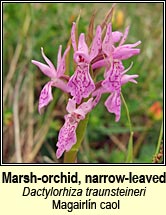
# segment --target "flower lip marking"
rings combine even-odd
[[[95,87],[94,81],[92,79],[89,72],[90,68],[90,64],[94,58],[98,55],[100,50],[101,50],[101,28],[99,25],[96,30],[96,34],[92,42],[92,46],[89,52],[88,47],[85,40],[85,36],[82,32],[79,37],[78,45],[78,47],[76,43],[75,32],[76,25],[74,22],[72,28],[71,33],[71,38],[72,44],[74,51],[74,59],[77,64],[77,67],[75,72],[70,79],[68,83],[68,86],[71,94],[75,99],[77,104],[80,104],[83,98],[87,98],[94,91]]]
[[[84,119],[87,113],[90,112],[93,107],[93,101],[92,103],[93,98],[91,98],[86,102],[84,102],[76,108],[76,101],[73,99],[69,99],[66,109],[68,112],[67,116],[66,114],[65,117],[65,122],[59,133],[57,145],[58,148],[56,154],[57,158],[60,158],[64,152],[65,151],[69,151],[74,144],[76,143],[77,139],[76,134],[76,130],[79,122]]]

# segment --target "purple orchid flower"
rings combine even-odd
[[[106,67],[105,75],[105,79],[102,83],[102,86],[112,94],[108,97],[108,98],[105,103],[105,105],[108,111],[115,114],[116,118],[115,117],[115,121],[119,121],[120,118],[121,100],[120,98],[121,88],[122,85],[128,82],[132,82],[137,83],[135,79],[136,77],[137,79],[138,75],[125,75],[126,72],[131,69],[132,65],[132,63],[129,68],[125,70],[121,60],[127,59],[131,57],[140,53],[140,49],[136,49],[133,47],[135,47],[141,43],[140,41],[134,44],[123,45],[127,37],[129,29],[129,27],[127,27],[118,47],[115,47],[113,42],[111,40],[112,36],[112,29],[111,25],[112,24],[108,25],[106,35],[104,39],[102,48],[104,53],[111,57],[112,62],[110,67]],[[109,41],[109,47],[107,44],[108,39],[106,38],[110,38]]]
[[[104,76],[105,79],[102,81],[101,86],[93,95],[96,95],[97,98],[100,98],[102,93],[108,92],[112,94],[108,97],[108,98],[105,103],[105,105],[108,111],[115,114],[116,118],[115,117],[115,121],[119,121],[120,117],[121,101],[120,96],[121,90],[121,86],[126,83],[129,82],[137,83],[135,79],[139,76],[137,75],[128,75],[124,74],[132,67],[132,63],[129,68],[125,70],[123,64],[122,65],[122,60],[127,59],[133,56],[134,55],[139,54],[140,50],[141,49],[137,49],[133,48],[135,47],[141,43],[140,41],[134,44],[123,45],[127,37],[129,29],[129,27],[126,28],[124,35],[123,35],[119,32],[112,32],[112,27],[110,23],[107,27],[106,33],[102,44],[102,50],[105,56],[104,60],[99,61],[92,65],[92,68],[96,68],[101,66],[105,66],[106,67],[105,71]],[[122,38],[118,47],[115,47],[114,43],[119,42],[119,41],[122,36]],[[98,95],[96,93],[97,91]]]
[[[59,133],[59,135],[57,145],[58,148],[56,154],[57,158],[59,159],[65,151],[69,151],[76,142],[77,141],[76,132],[77,127],[79,122],[84,119],[87,113],[91,111],[93,106],[93,101],[92,103],[93,98],[90,98],[87,102],[83,102],[81,105],[76,108],[76,103],[75,99],[69,99],[66,109],[67,110],[69,114],[65,115],[65,122]]]
[[[132,63],[129,68],[125,70],[123,70],[124,68],[121,62],[116,62],[117,65],[112,66],[112,70],[112,75],[110,76],[108,75],[106,79],[102,82],[101,81],[101,86],[92,93],[92,97],[96,97],[93,103],[95,107],[96,106],[100,99],[103,93],[110,93],[110,95],[104,103],[108,111],[115,114],[115,120],[116,122],[119,121],[120,117],[121,107],[121,100],[120,96],[121,92],[121,86],[129,82],[137,83],[138,82],[134,79],[138,77],[138,75],[128,75],[124,74],[132,67]],[[116,68],[117,67],[121,68],[121,72],[120,70],[115,71],[117,70],[114,69],[113,71],[113,68]],[[119,72],[119,71],[120,71],[120,75]]]
[[[138,75],[128,75],[124,74],[132,67],[132,63],[129,68],[125,70],[123,70],[123,65],[121,64],[121,60],[120,62],[116,62],[116,64],[120,63],[119,69],[116,74],[116,69],[115,71],[112,72],[115,72],[112,76],[112,81],[105,79],[105,81],[103,81],[102,85],[106,90],[108,92],[112,94],[107,98],[106,102],[105,100],[105,105],[107,109],[110,113],[114,113],[116,117],[115,118],[115,122],[119,121],[120,117],[121,105],[121,100],[120,96],[121,90],[121,86],[129,82],[137,83],[138,82],[134,79],[138,77]],[[110,77],[109,79],[111,79]],[[121,74],[118,74],[119,73]]]
[[[116,122],[119,121],[120,117],[121,106],[120,91],[119,89],[118,91],[112,92],[110,96],[109,96],[105,102],[105,107],[106,105],[107,109],[110,113],[114,113],[115,115],[115,120]]]
[[[75,35],[76,24],[74,22],[73,24],[71,34],[72,45],[74,50],[74,59],[77,64],[77,67],[75,72],[70,79],[68,83],[68,86],[71,94],[75,99],[77,104],[80,104],[82,98],[86,98],[94,91],[95,87],[95,85],[91,77],[89,72],[90,68],[90,64],[92,60],[96,57],[101,49],[101,27],[99,26],[97,27],[96,34],[92,42],[90,53],[88,47],[85,41],[85,35],[82,33],[80,34],[78,44],[78,49],[77,47]]]
[[[64,53],[63,57],[61,57],[62,46],[60,45],[59,47],[57,63],[57,71],[51,61],[48,59],[44,53],[43,48],[41,48],[41,52],[43,57],[45,61],[48,65],[47,65],[35,60],[32,60],[32,63],[36,65],[43,73],[51,79],[48,83],[47,82],[41,91],[39,99],[39,103],[38,108],[39,113],[41,113],[41,108],[48,105],[49,103],[53,98],[52,93],[52,89],[51,91],[52,86],[55,87],[59,88],[65,92],[68,92],[67,84],[60,78],[63,77],[65,70],[66,70],[65,61],[66,56],[69,51],[70,47],[67,48]]]
[[[138,75],[126,75],[125,73],[129,70],[131,69],[132,65],[131,63],[130,67],[125,70],[124,71],[124,67],[121,61],[113,61],[112,64],[111,68],[109,72],[107,72],[105,80],[101,84],[104,89],[106,89],[107,92],[111,93],[111,94],[108,98],[105,103],[105,105],[107,109],[110,113],[114,113],[116,117],[115,120],[115,121],[119,121],[120,117],[121,103],[120,95],[121,91],[121,86],[129,82],[137,83],[138,82],[134,79],[138,77]]]
[[[139,41],[133,44],[127,44],[123,45],[125,42],[128,35],[129,29],[129,27],[127,27],[123,35],[120,31],[118,31],[112,32],[112,25],[110,24],[108,24],[105,36],[103,41],[102,44],[103,59],[101,59],[98,61],[92,64],[92,69],[95,69],[104,66],[108,68],[109,67],[110,67],[112,60],[122,60],[127,59],[131,57],[140,53],[140,49],[134,48],[137,46],[142,43]],[[119,44],[116,48],[115,43],[119,42]]]

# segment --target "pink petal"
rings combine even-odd
[[[102,91],[99,90],[98,92],[95,92],[96,94],[95,98],[92,103],[92,108],[96,107],[96,106],[99,102],[101,98],[102,94]]]
[[[113,33],[112,31],[112,39],[113,43],[119,42],[121,38],[123,35],[124,34],[118,31],[114,31]]]
[[[127,82],[131,82],[136,83],[138,82],[134,79],[140,76],[136,75],[123,75],[121,81],[122,86],[123,85],[127,83]]]
[[[135,47],[141,44],[141,41],[137,41],[136,43],[130,44],[126,44],[121,46],[120,48],[126,48],[130,49]]]
[[[92,104],[93,108],[97,105],[102,95],[102,94],[107,93],[109,92],[105,89],[105,88],[101,86],[102,87],[100,87],[93,92],[92,95],[92,96],[96,98],[92,101]]]
[[[89,55],[88,51],[88,47],[85,41],[85,37],[84,33],[81,33],[79,37],[78,46],[78,51],[83,53],[88,56]]]
[[[120,76],[116,78],[118,79],[117,80],[111,81],[109,77],[108,77],[102,82],[102,86],[106,89],[110,91],[108,92],[113,92],[119,89],[121,86]]]
[[[70,121],[71,120],[70,117],[72,117],[67,115],[67,119],[64,125],[61,129],[59,133],[58,140],[59,144],[58,142],[57,146],[62,145],[64,145],[65,150],[69,151],[76,142],[77,141],[76,134],[76,130],[78,123],[74,123],[73,125]]]
[[[124,67],[121,61],[113,61],[111,66],[110,69],[106,70],[105,75],[104,74],[105,79],[102,83],[102,86],[106,89],[110,91],[108,92],[112,92],[116,91],[121,88],[121,81],[122,73],[124,69]]]
[[[50,67],[38,61],[34,60],[30,61],[39,68],[43,73],[45,75],[51,78],[55,76],[54,71],[53,72],[51,68],[50,70]]]
[[[112,41],[113,43],[112,38],[112,25],[110,24],[108,24],[104,40],[103,39],[102,49],[105,54],[110,57],[112,53]]]
[[[92,94],[93,97],[98,97],[98,96],[103,94],[106,93],[110,92],[103,87],[101,85],[99,88],[95,90]]]
[[[75,33],[76,29],[76,24],[73,22],[71,33],[71,37],[72,45],[75,53],[76,50],[77,52],[77,48],[76,37]]]
[[[74,112],[82,116],[81,120],[82,119],[84,119],[87,113],[88,113],[92,110],[93,104],[92,102],[93,98],[90,98],[87,102],[83,102]]]
[[[125,30],[124,34],[119,44],[120,47],[122,45],[122,43],[123,45],[126,40],[129,32],[130,26],[128,26]]]
[[[66,151],[69,151],[72,147],[75,143],[76,144],[77,139],[76,134],[76,127],[75,126],[71,126],[69,131],[68,136],[66,140],[66,144],[65,147]]]
[[[60,89],[65,92],[69,92],[69,90],[67,86],[67,82],[66,84],[63,80],[56,78],[57,79],[53,79],[52,82],[52,86],[56,87]]]
[[[119,121],[120,117],[121,101],[120,98],[120,93],[118,92],[113,92],[108,98],[105,103],[105,105],[107,109],[110,113],[114,113],[116,117],[115,120],[116,122]]]
[[[61,146],[61,147],[58,148],[56,152],[56,156],[58,160],[60,157],[61,157],[65,150],[65,148]]]
[[[75,119],[73,115],[69,114],[65,116],[65,123],[61,129],[60,130],[58,138],[57,146],[58,148],[56,154],[57,158],[60,158],[62,155],[64,151],[69,151],[76,142],[77,141],[76,134],[76,129],[78,125],[78,123]]]
[[[53,100],[52,92],[51,91],[52,81],[51,81],[47,83],[43,88],[40,94],[39,101],[38,110],[41,115],[41,108],[43,108],[43,107],[48,105],[51,100]]]
[[[104,59],[97,61],[96,62],[92,64],[92,68],[93,70],[97,68],[104,67],[110,67],[111,63],[110,65],[110,59],[108,58],[104,58]]]
[[[44,59],[49,66],[51,70],[55,73],[56,73],[56,70],[54,66],[50,60],[49,61],[49,57],[48,59],[44,53],[43,48],[41,48],[41,52]]]
[[[119,47],[116,49],[115,50],[113,54],[113,58],[115,59],[124,60],[129,58],[135,55],[138,55],[140,53],[140,49],[124,48]]]
[[[99,25],[96,30],[96,34],[92,42],[92,44],[90,52],[90,61],[94,59],[98,54],[101,49],[102,45],[101,36],[101,26]]]
[[[61,77],[63,74],[64,76],[64,74],[66,70],[66,64],[65,59],[66,61],[66,56],[68,53],[70,49],[70,46],[68,46],[65,51],[63,56],[60,62],[58,62],[57,73],[57,77]]]
[[[66,109],[69,113],[73,113],[76,109],[76,103],[74,99],[69,99],[68,102]]]
[[[59,47],[57,61],[57,72],[59,67],[60,66],[61,60],[61,55],[62,49],[62,45],[59,46]]]

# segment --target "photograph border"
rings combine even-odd
[[[165,162],[166,157],[165,134],[165,71],[165,21],[165,1],[114,1],[101,1],[97,2],[89,1],[81,1],[81,2],[77,1],[48,1],[44,2],[38,1],[1,1],[1,72],[1,98],[3,98],[3,4],[6,3],[83,3],[83,2],[88,3],[116,3],[163,3],[163,72],[163,122],[163,163],[156,164],[146,163],[111,163],[107,164],[103,163],[99,164],[93,163],[74,163],[76,164],[67,163],[61,164],[63,163],[43,163],[39,164],[35,163],[3,163],[3,99],[1,99],[1,156],[0,165],[3,166],[166,166],[166,160]]]

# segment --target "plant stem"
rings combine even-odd
[[[163,130],[163,120],[161,124],[160,132],[157,145],[155,155],[157,155],[160,149],[161,142],[162,138]]]
[[[128,107],[122,94],[121,92],[121,97],[125,107],[128,120],[130,132],[130,136],[128,146],[126,161],[124,162],[128,163],[132,163],[133,161],[133,135],[134,133],[132,127],[130,116]]]
[[[125,107],[127,116],[128,119],[130,132],[133,132],[131,121],[128,107],[126,102],[124,98],[122,93],[121,92],[121,97]]]

